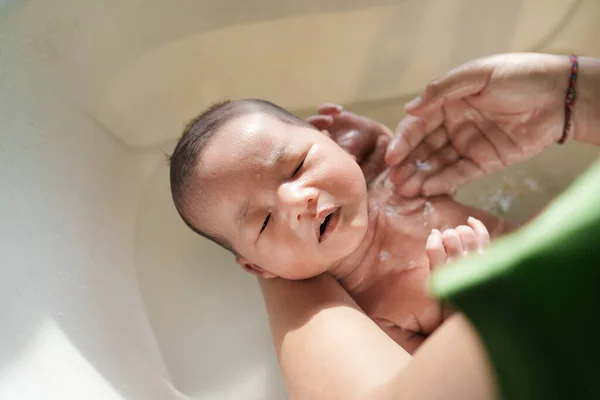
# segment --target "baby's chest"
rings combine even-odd
[[[406,265],[391,269],[383,275],[366,291],[356,296],[355,300],[370,318],[381,325],[391,326],[395,325],[404,329],[427,334],[432,332],[439,324],[441,320],[441,308],[439,302],[428,295],[427,287],[430,276],[429,263],[418,257],[410,268]]]

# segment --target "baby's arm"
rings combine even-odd
[[[432,271],[441,266],[453,260],[464,256],[468,254],[482,251],[490,244],[490,236],[487,229],[482,222],[472,217],[467,220],[467,225],[462,225],[452,229],[447,229],[442,232],[434,229],[428,238],[426,245],[426,249]],[[384,331],[397,343],[409,353],[413,354],[417,349],[426,339],[427,335],[422,334],[416,330],[412,330],[401,327],[389,320],[383,318],[373,317],[373,319],[380,327]],[[454,312],[448,304],[442,304],[441,312],[443,321]],[[416,320],[416,327],[420,325]]]
[[[490,244],[490,236],[488,230],[482,222],[470,216],[466,225],[462,225],[452,229],[447,229],[442,232],[436,229],[433,229],[426,242],[426,249],[432,271],[442,265],[469,254],[482,252]]]
[[[426,338],[426,336],[400,327],[390,321],[374,318],[374,322],[391,338],[407,352],[412,355],[423,342]]]

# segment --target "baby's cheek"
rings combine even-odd
[[[288,279],[306,279],[317,276],[322,273],[320,266],[320,260],[314,256],[311,252],[306,249],[290,246],[286,246],[284,250],[280,248],[269,256],[269,262],[281,271],[281,276]]]
[[[358,188],[366,185],[366,183],[363,172],[357,162],[352,159],[348,157],[348,158],[336,163],[332,162],[330,172],[335,175],[339,182],[343,184],[348,188]]]

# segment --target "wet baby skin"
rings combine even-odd
[[[385,170],[368,185],[358,163],[326,135],[313,127],[289,124],[268,115],[258,113],[238,117],[222,126],[195,170],[195,178],[203,191],[196,193],[187,215],[189,222],[230,246],[236,254],[236,262],[249,272],[265,278],[306,279],[325,273],[334,275],[365,312],[405,349],[412,353],[427,336],[439,326],[450,311],[427,294],[427,285],[431,271],[448,260],[469,252],[480,251],[488,242],[487,230],[493,238],[514,229],[514,225],[494,215],[467,207],[446,196],[406,199],[396,194]]]

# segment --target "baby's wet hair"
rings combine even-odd
[[[186,211],[190,203],[190,195],[193,189],[198,189],[195,185],[200,184],[193,179],[195,169],[202,161],[203,155],[215,134],[227,123],[241,116],[252,114],[265,114],[273,117],[287,124],[311,127],[309,123],[284,109],[268,101],[257,99],[246,99],[234,101],[226,100],[213,105],[190,121],[186,126],[174,149],[173,154],[169,157],[170,169],[170,185],[172,197],[177,211],[185,223],[191,230],[236,254],[235,250],[225,239],[211,235],[191,223]]]

